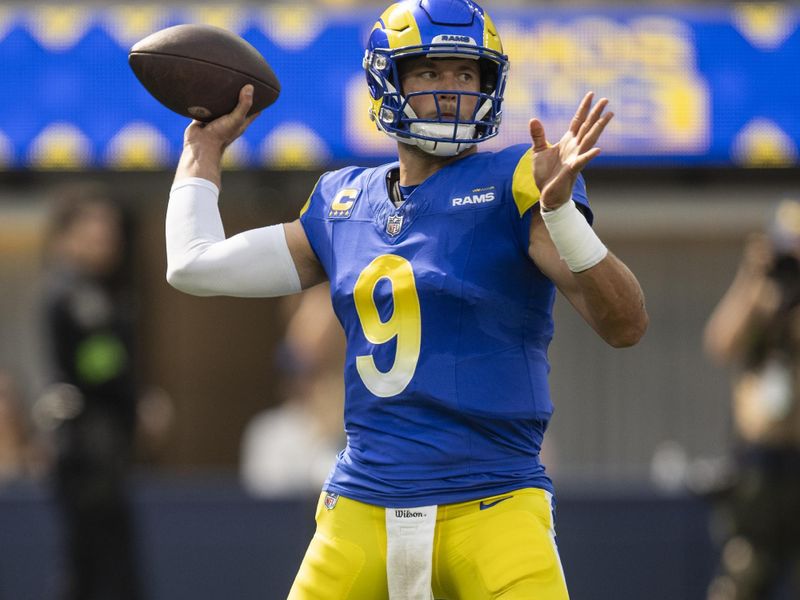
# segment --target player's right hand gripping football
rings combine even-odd
[[[196,147],[200,145],[205,149],[209,148],[218,150],[221,155],[228,146],[244,133],[251,123],[259,116],[260,112],[247,116],[252,105],[254,88],[250,83],[240,89],[238,103],[232,112],[207,123],[194,120],[185,131],[184,140],[184,146]]]

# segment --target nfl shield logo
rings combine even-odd
[[[324,505],[327,510],[333,510],[337,504],[339,495],[338,494],[329,492],[326,496],[324,500]]]
[[[391,236],[396,236],[400,231],[402,227],[404,217],[401,215],[390,215],[387,221],[386,232]]]

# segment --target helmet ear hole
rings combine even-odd
[[[486,59],[479,60],[481,92],[485,94],[491,94],[495,91],[497,84],[497,73],[498,65],[491,61]]]
[[[403,88],[403,80],[405,76],[409,70],[409,66],[411,62],[410,57],[406,57],[404,58],[400,58],[395,60],[395,65],[397,76],[397,81],[398,91],[401,95],[405,96],[405,91]]]

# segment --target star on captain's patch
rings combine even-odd
[[[399,234],[401,230],[404,218],[403,215],[390,215],[387,220],[386,230],[387,234],[391,236],[395,236]]]

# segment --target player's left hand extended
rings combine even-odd
[[[570,200],[573,186],[580,171],[601,151],[595,145],[603,131],[614,115],[612,112],[604,112],[609,102],[606,98],[602,98],[592,107],[594,92],[589,92],[584,96],[567,131],[556,145],[548,146],[543,124],[537,119],[531,119],[529,126],[533,147],[534,180],[541,194],[540,201],[544,210],[554,210]]]

